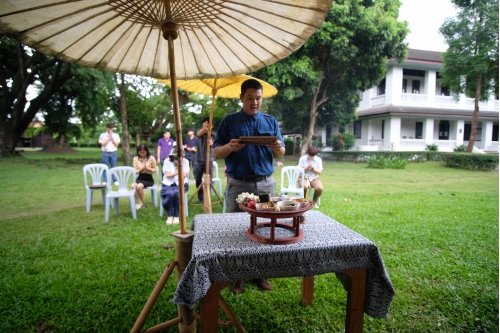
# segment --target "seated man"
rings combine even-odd
[[[320,157],[316,156],[318,151],[316,147],[310,146],[307,151],[306,154],[299,159],[298,166],[304,169],[305,173],[305,181],[304,188],[308,190],[311,186],[314,190],[314,194],[312,202],[314,208],[319,208],[317,202],[323,191],[323,186],[319,177],[323,170],[322,165],[322,161]],[[299,180],[299,185],[302,186],[302,179]]]
[[[161,202],[165,211],[167,212],[168,216],[166,224],[179,224],[179,204],[178,171],[177,167],[178,163],[178,158],[176,155],[176,146],[174,145],[171,150],[168,158],[164,162],[163,169],[164,177],[162,181],[161,196]],[[189,172],[189,160],[183,158],[182,177],[184,185],[184,191],[187,192],[189,188],[188,180],[187,176]]]

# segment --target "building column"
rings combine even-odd
[[[396,105],[400,104],[401,100],[402,89],[403,71],[402,67],[393,67],[388,68],[386,75],[386,104],[391,104]]]
[[[434,119],[426,119],[425,123],[424,124],[424,135],[425,143],[426,145],[430,145],[433,144],[434,123]]]
[[[435,103],[436,80],[436,71],[429,70],[425,72],[425,85],[427,97],[427,104],[432,105],[436,104]]]
[[[463,145],[464,141],[463,139],[464,137],[464,120],[457,120],[456,125],[456,137],[455,135],[456,141],[456,146],[458,146]]]
[[[492,145],[493,124],[493,122],[491,121],[483,121],[482,124],[481,146],[480,148],[482,149],[486,149]]]
[[[389,145],[388,150],[391,150],[398,151],[400,146],[401,132],[401,117],[391,117],[388,123],[389,123],[389,132],[388,130],[389,136]]]

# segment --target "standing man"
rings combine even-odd
[[[203,176],[206,172],[207,150],[207,142],[210,147],[209,167],[210,179],[212,181],[212,171],[214,155],[213,142],[213,136],[216,134],[212,132],[210,140],[208,138],[209,117],[205,117],[202,121],[202,127],[197,133],[196,161],[196,165],[194,171],[196,186],[197,189],[202,182]],[[203,203],[204,197],[204,191],[202,186],[198,192],[198,199],[197,203]]]
[[[117,148],[120,142],[120,138],[119,135],[113,132],[114,126],[109,122],[106,126],[106,132],[101,134],[98,141],[101,145],[102,155],[102,163],[106,165],[111,168],[116,167],[117,161]],[[117,178],[113,176],[114,185],[118,185]],[[105,173],[103,176],[103,181],[107,183],[107,176]]]
[[[323,169],[322,164],[322,160],[320,157],[316,156],[318,152],[317,148],[314,146],[310,146],[307,150],[306,154],[299,159],[298,166],[299,167],[303,168],[305,172],[304,176],[305,182],[304,188],[307,189],[314,188],[314,194],[312,203],[315,208],[319,208],[317,202],[323,191],[323,186],[319,176],[322,172]],[[300,179],[298,184],[302,186],[302,179]],[[307,197],[304,199],[308,199]]]
[[[215,158],[224,158],[228,177],[226,191],[226,199],[229,212],[241,212],[236,201],[238,195],[243,192],[258,194],[275,192],[276,182],[272,175],[274,171],[273,158],[280,158],[284,156],[285,149],[277,120],[273,117],[260,112],[262,101],[263,86],[256,80],[250,79],[242,82],[240,99],[243,104],[242,110],[227,116],[223,119],[218,129],[214,144],[214,150]],[[239,136],[277,136],[278,140],[272,143],[264,145],[246,145],[239,142]],[[230,289],[233,294],[240,294],[244,292],[245,280],[234,282]],[[266,279],[257,279],[257,286],[262,290],[273,290]]]
[[[188,135],[185,139],[184,143],[185,153],[185,157],[188,161],[189,159],[190,167],[190,168],[194,170],[196,159],[197,143],[198,139],[194,134],[194,128],[189,128],[187,134],[188,132]]]
[[[171,138],[171,134],[169,130],[165,130],[163,133],[163,138],[158,139],[158,145],[157,152],[156,161],[160,163],[161,168],[163,168],[164,163],[165,159],[169,157],[171,149],[175,142],[176,141]],[[164,173],[162,169],[162,171],[162,180]]]

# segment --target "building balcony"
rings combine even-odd
[[[463,101],[455,100],[453,96],[443,96],[437,95],[433,96],[429,96],[425,94],[401,93],[399,97],[399,101],[395,103],[387,98],[386,94],[373,97],[370,100],[370,107],[374,107],[391,104],[405,106],[412,106],[433,107],[447,109],[455,109],[459,108],[464,109],[474,109],[474,98],[465,98]],[[479,101],[479,107],[481,111],[499,111],[499,100],[492,100],[488,101]]]

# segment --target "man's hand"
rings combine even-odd
[[[274,157],[276,158],[280,158],[284,156],[285,150],[286,149],[282,146],[282,142],[280,140],[276,140],[275,142],[268,144],[265,146],[272,149]]]

